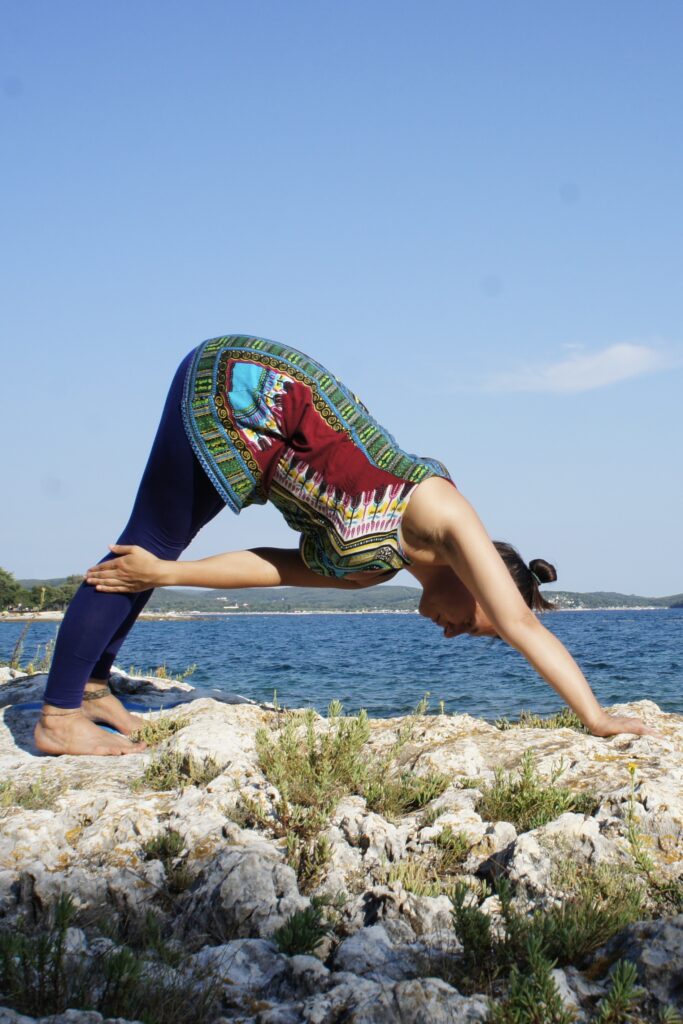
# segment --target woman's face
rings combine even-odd
[[[424,617],[429,618],[442,629],[445,638],[451,638],[465,633],[475,636],[496,637],[498,634],[483,610],[452,570],[448,566],[433,567],[429,580],[423,583],[423,591],[418,610]]]

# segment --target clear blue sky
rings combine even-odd
[[[683,591],[681,442],[683,114],[682,6],[678,0],[562,3],[455,0],[314,0],[92,2],[5,0],[0,9],[0,145],[2,404],[0,563],[20,577],[78,572],[99,558],[126,520],[170,378],[180,357],[204,338],[235,331],[265,335],[308,351],[344,378],[407,449],[444,460],[494,536],[517,543],[526,559],[542,556],[556,563],[562,588],[664,594]],[[256,508],[237,518],[226,510],[190,549],[195,556],[263,543],[290,545],[296,539],[272,509]]]

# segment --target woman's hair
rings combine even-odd
[[[550,610],[556,607],[553,603],[545,599],[540,592],[540,584],[553,582],[557,580],[557,574],[554,566],[543,559],[532,559],[527,566],[516,549],[511,544],[495,541],[494,545],[505,563],[526,604],[534,611]]]

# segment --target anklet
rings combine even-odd
[[[88,691],[86,690],[83,695],[83,701],[86,701],[99,699],[110,694],[111,692],[108,685],[104,685],[102,688],[95,690]]]
[[[60,717],[73,716],[73,715],[81,713],[81,707],[76,709],[67,709],[60,711],[49,711],[41,710],[41,717],[53,716]]]

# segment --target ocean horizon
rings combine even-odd
[[[150,675],[162,665],[170,675],[181,675],[195,665],[187,680],[199,696],[219,696],[227,692],[266,702],[276,698],[285,707],[313,707],[323,714],[332,699],[341,700],[347,714],[364,708],[375,717],[408,714],[428,692],[432,710],[476,715],[491,721],[502,717],[517,718],[523,709],[547,716],[565,704],[515,650],[498,640],[465,636],[446,640],[432,623],[411,612],[232,612],[225,615],[139,620],[123,646],[115,664]],[[611,610],[551,611],[541,619],[566,645],[585,673],[600,703],[605,706],[644,699],[653,700],[665,711],[683,714],[683,609]],[[58,622],[36,619],[25,633],[22,664],[32,661],[56,637]],[[6,621],[0,631],[0,660],[9,661],[26,622]]]

